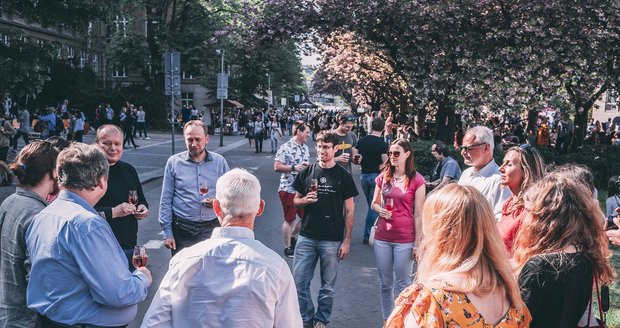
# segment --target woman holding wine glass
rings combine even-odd
[[[422,234],[422,208],[426,194],[424,178],[420,173],[416,172],[412,147],[409,141],[402,139],[396,139],[390,146],[388,153],[388,160],[381,167],[381,173],[376,179],[376,186],[371,208],[379,214],[373,248],[380,281],[381,306],[383,319],[387,320],[392,310],[395,296],[411,284],[413,262],[415,258],[417,249],[415,243],[419,242]],[[393,285],[396,278],[396,287]]]

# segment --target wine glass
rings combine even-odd
[[[147,265],[148,259],[148,255],[145,246],[139,245],[138,245],[134,247],[134,248],[132,260],[132,263],[135,268],[145,267]]]
[[[128,193],[128,202],[133,205],[137,205],[138,201],[138,197],[137,190],[131,189],[130,189]]]
[[[317,192],[318,190],[318,179],[311,179],[310,186],[310,188],[311,192]]]
[[[385,201],[385,206],[386,210],[392,212],[394,209],[394,199],[392,198],[385,198],[384,203]]]
[[[199,184],[199,191],[202,196],[206,195],[208,193],[209,189],[206,181],[205,180],[201,180]]]

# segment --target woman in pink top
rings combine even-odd
[[[525,216],[523,201],[523,193],[527,187],[543,177],[545,172],[544,161],[540,154],[535,149],[528,145],[524,145],[510,148],[505,154],[502,165],[498,168],[501,174],[501,184],[510,189],[512,196],[505,201],[502,210],[502,217],[498,223],[499,231],[508,252],[512,257],[514,240]]]
[[[415,169],[412,145],[406,139],[396,139],[390,146],[388,153],[388,161],[383,164],[381,173],[376,179],[376,187],[371,208],[379,214],[374,245],[374,253],[380,281],[381,301],[382,313],[384,321],[388,318],[392,310],[395,296],[412,283],[412,268],[417,249],[413,244],[421,239],[422,209],[426,194],[424,178]],[[396,291],[394,287],[394,277],[396,281]]]

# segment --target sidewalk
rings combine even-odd
[[[165,165],[167,160],[172,153],[172,136],[170,132],[153,131],[148,133],[150,140],[136,138],[135,141],[139,147],[135,149],[131,146],[124,150],[122,160],[134,166],[138,172],[141,182],[144,183],[162,177]],[[242,145],[247,144],[247,140],[241,135],[237,136],[224,136],[224,147],[219,147],[220,135],[210,135],[207,148],[219,154],[223,154]],[[179,131],[175,130],[175,154],[186,150],[183,138]],[[15,191],[16,181],[14,180],[12,186],[0,187],[0,203]],[[90,144],[94,143],[95,137],[94,131],[84,136],[84,143]],[[18,146],[18,152],[24,146],[23,142],[20,138]]]

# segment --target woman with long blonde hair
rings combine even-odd
[[[423,214],[423,238],[416,283],[401,293],[396,302],[396,307],[388,320],[387,327],[397,328],[406,327],[445,327],[458,325],[462,327],[486,327],[490,325],[498,328],[517,327],[528,327],[531,317],[521,298],[516,280],[508,261],[508,256],[496,227],[496,221],[490,205],[481,193],[473,187],[451,184],[430,194],[424,205]]]
[[[515,243],[514,259],[522,296],[532,315],[532,328],[576,327],[591,298],[594,279],[600,284],[609,283],[613,280],[615,274],[608,260],[610,253],[603,225],[603,214],[589,187],[575,178],[568,166],[547,176],[533,185],[525,192],[524,201],[527,214]]]

